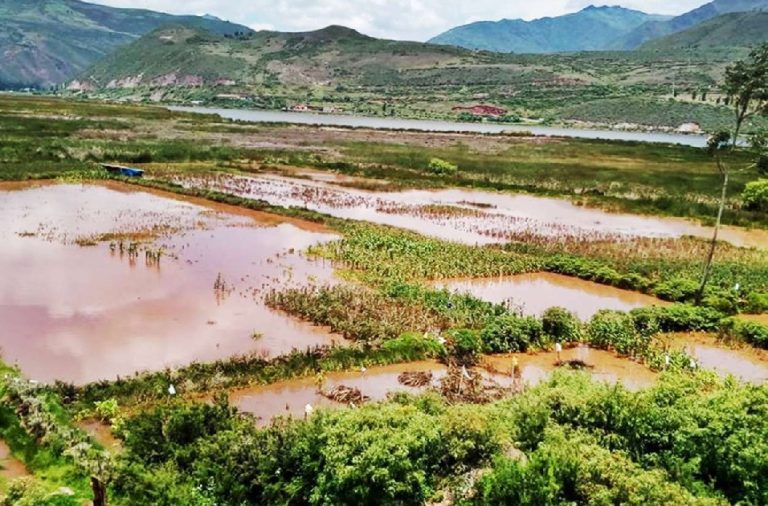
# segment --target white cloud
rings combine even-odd
[[[529,0],[283,0],[189,0],[182,2],[175,0],[90,0],[114,6],[143,8],[179,14],[207,13],[258,29],[272,29],[286,31],[301,31],[317,29],[332,24],[349,26],[369,35],[396,39],[425,40],[452,27],[474,21],[513,18],[532,19],[545,16],[555,16],[576,11],[592,3],[601,4],[600,0],[541,0],[533,2]],[[703,4],[708,0],[607,0],[611,4],[619,4],[625,7],[661,14],[680,14]]]

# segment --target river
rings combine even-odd
[[[168,106],[169,110],[204,114],[217,114],[223,118],[258,123],[289,123],[294,124],[368,128],[375,129],[409,130],[433,132],[465,132],[491,134],[498,134],[508,132],[529,132],[538,136],[569,137],[573,138],[679,144],[696,147],[705,147],[707,139],[705,136],[684,134],[590,129],[510,124],[478,123],[468,123],[432,120],[369,117],[349,115],[305,113],[296,112],[180,106]]]

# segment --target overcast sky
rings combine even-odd
[[[283,31],[303,31],[316,29],[333,24],[349,26],[369,35],[395,39],[426,40],[452,27],[480,20],[496,20],[504,18],[532,19],[547,16],[555,16],[576,11],[593,3],[600,4],[594,0],[184,0],[86,0],[92,2],[121,7],[136,7],[180,14],[210,14],[257,29],[271,29]],[[615,0],[610,3],[651,13],[680,14],[708,2],[710,0]]]

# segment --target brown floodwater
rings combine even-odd
[[[10,480],[22,477],[29,476],[30,474],[25,465],[13,456],[10,449],[5,441],[0,440],[0,477]]]
[[[303,417],[307,403],[314,408],[340,408],[344,406],[319,395],[314,378],[302,378],[263,386],[259,386],[235,391],[230,394],[230,402],[242,411],[256,416],[263,426],[278,416]],[[426,389],[409,387],[399,384],[398,377],[402,372],[433,371],[433,386],[438,386],[440,378],[444,377],[447,371],[445,366],[435,361],[424,361],[413,363],[372,368],[363,372],[359,371],[328,374],[323,387],[327,390],[340,385],[357,388],[372,401],[384,400],[389,393],[400,392],[417,393]],[[594,367],[588,371],[597,380],[613,383],[621,382],[628,388],[636,390],[652,385],[657,375],[642,365],[606,352],[585,347],[564,350],[561,355],[562,360],[579,359]],[[514,382],[511,376],[512,357],[516,357],[521,370],[523,382],[531,386],[535,385],[549,378],[556,368],[557,356],[554,352],[532,354],[515,354],[484,357],[484,363],[488,370],[483,372],[484,377],[506,387],[512,386]]]
[[[28,377],[45,382],[57,380],[80,383],[129,375],[137,371],[175,367],[195,361],[209,361],[247,352],[270,356],[342,340],[325,331],[266,308],[262,302],[263,293],[270,289],[336,281],[331,264],[305,258],[300,252],[311,245],[335,239],[335,235],[314,225],[224,206],[215,206],[117,185],[48,184],[0,186],[0,345],[5,361],[18,364]],[[123,252],[106,241],[83,247],[77,243],[106,232],[148,238],[135,255],[130,255],[126,239]],[[165,251],[158,264],[147,257],[142,248]]]
[[[466,293],[490,302],[508,305],[511,309],[521,311],[524,315],[539,316],[549,307],[558,306],[570,310],[583,320],[589,320],[598,310],[607,309],[626,311],[640,307],[667,304],[657,298],[636,292],[616,288],[553,273],[536,273],[504,277],[454,280],[436,282],[435,286],[459,293]]]
[[[184,186],[210,188],[245,197],[264,200],[277,205],[304,207],[335,216],[394,226],[448,240],[470,244],[492,244],[524,239],[529,236],[585,240],[617,240],[641,237],[675,238],[687,235],[710,238],[711,229],[686,220],[613,213],[577,205],[567,200],[526,195],[455,188],[431,191],[425,190],[412,190],[392,192],[376,192],[343,187],[333,183],[340,181],[335,177],[303,176],[311,179],[299,179],[271,174],[248,176],[219,174],[211,176],[180,176],[174,180]],[[768,231],[725,227],[720,237],[738,246],[768,247]]]
[[[663,337],[661,341],[672,349],[684,351],[695,360],[699,367],[716,372],[723,377],[731,375],[740,380],[762,385],[768,381],[768,353],[747,346],[735,347],[729,347],[723,343],[718,341],[715,336],[704,334],[686,333],[684,334],[671,334]]]

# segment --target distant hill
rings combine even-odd
[[[666,50],[693,47],[697,48],[716,47],[745,47],[768,42],[768,12],[732,13],[716,17],[687,30],[646,43],[640,48],[644,50]]]
[[[397,80],[399,70],[422,67],[458,65],[464,59],[482,60],[468,50],[422,43],[385,40],[369,37],[345,27],[332,26],[317,31],[298,33],[262,31],[235,37],[222,36],[199,29],[177,26],[160,29],[102,59],[83,73],[76,84],[101,88],[134,88],[142,85],[160,87],[214,85],[220,83],[309,87],[336,84],[363,84],[378,80],[385,82]]]
[[[611,49],[622,49],[629,50],[638,48],[647,42],[689,29],[703,22],[725,14],[768,9],[768,0],[715,0],[689,12],[665,21],[649,21],[624,36],[619,38],[611,45]]]
[[[76,0],[0,0],[0,86],[48,86],[68,80],[99,59],[115,50],[162,26],[170,24],[181,24],[200,27],[220,34],[251,31],[246,27],[223,21],[211,16],[178,16],[137,9],[121,9],[87,3]]]
[[[558,17],[550,17],[529,21],[507,19],[495,22],[488,21],[478,22],[454,28],[430,40],[431,43],[452,45],[472,49],[478,49],[501,52],[530,53],[550,53],[605,49],[615,40],[649,21],[663,21],[669,17],[653,15],[620,7],[600,7],[590,6],[578,12]]]

